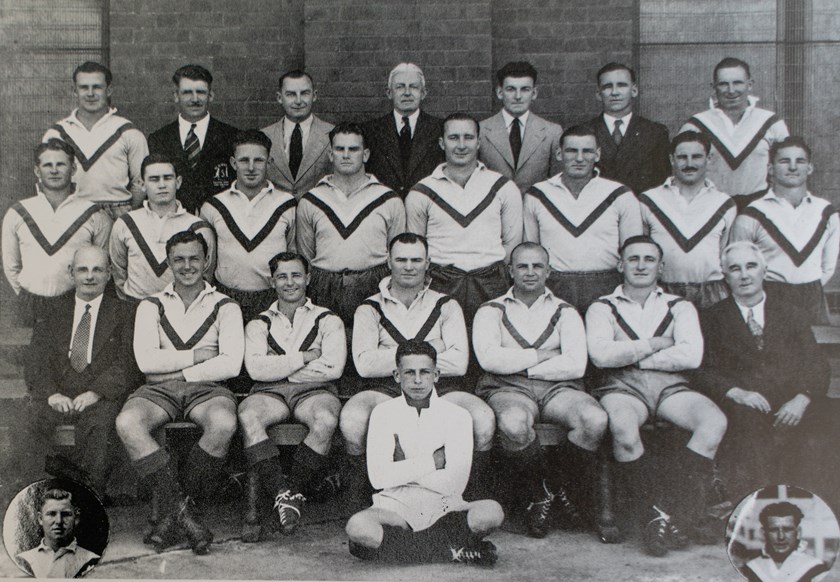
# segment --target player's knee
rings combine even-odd
[[[312,423],[310,427],[310,431],[320,438],[325,439],[330,439],[337,428],[339,420],[337,414],[331,410],[325,409],[320,409],[313,414]]]
[[[497,428],[505,440],[518,447],[525,446],[531,442],[532,438],[533,428],[529,417],[523,411],[515,409],[512,409],[501,412],[497,417]]]
[[[364,442],[368,426],[370,415],[367,407],[352,404],[348,403],[341,412],[339,419],[339,424],[342,435],[345,440],[354,444],[360,444]]]
[[[485,533],[500,527],[504,519],[504,512],[500,504],[494,500],[487,499],[473,502],[467,516],[467,522],[470,530],[476,533]]]
[[[376,534],[375,529],[365,515],[361,512],[350,517],[345,528],[345,531],[349,539],[354,542],[365,546],[375,548],[379,546],[381,541]]]
[[[122,410],[117,416],[115,420],[115,425],[118,436],[123,441],[127,441],[139,434],[145,432],[145,429],[142,417],[134,412],[129,410]]]
[[[261,430],[265,429],[263,420],[258,407],[255,406],[246,399],[238,406],[237,415],[239,423],[246,434],[250,434],[257,430]]]
[[[702,421],[697,431],[703,435],[706,441],[712,444],[718,444],[723,438],[726,432],[728,424],[726,416],[721,410],[716,407],[710,407],[704,413]]]
[[[641,444],[640,438],[639,428],[636,422],[625,416],[614,416],[609,419],[609,428],[613,438],[614,445],[626,449],[632,449]]]
[[[214,441],[221,443],[229,442],[235,433],[237,428],[237,418],[235,414],[227,409],[218,408],[208,412],[204,428],[204,433],[213,437]]]
[[[475,408],[470,411],[473,421],[474,446],[476,450],[486,450],[491,446],[496,429],[496,422],[495,415],[491,408],[486,407]]]
[[[600,440],[607,429],[609,421],[608,415],[602,408],[593,405],[583,408],[578,416],[578,427],[586,436],[588,440],[595,441]]]

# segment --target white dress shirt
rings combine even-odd
[[[209,125],[210,116],[208,112],[202,119],[195,122],[191,122],[186,120],[181,116],[178,117],[179,125],[179,135],[182,146],[184,146],[186,142],[187,136],[193,123],[196,125],[194,132],[199,141],[200,148],[204,147],[205,140]]]
[[[510,113],[503,109],[502,114],[506,129],[509,136],[510,134],[514,117]],[[523,141],[524,139],[525,129],[530,112],[526,111],[525,113],[518,117],[520,125],[520,136]]]
[[[306,119],[300,122],[291,121],[288,117],[283,117],[284,139],[284,151],[288,160],[289,156],[292,132],[294,131],[295,125],[299,123],[301,131],[302,141],[302,151],[305,151],[313,121],[313,115],[310,114]]]
[[[604,113],[603,116],[604,121],[611,136],[614,131],[615,122],[620,119],[623,123],[619,126],[619,130],[622,136],[626,135],[627,128],[631,121],[633,114],[632,112],[620,118]]]
[[[408,116],[409,120],[409,124],[411,131],[412,138],[413,138],[418,119],[420,110],[418,109]],[[403,126],[403,115],[394,109],[393,114],[397,129],[398,135]]]

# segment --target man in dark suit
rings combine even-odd
[[[213,195],[229,188],[236,175],[228,163],[232,155],[232,143],[238,129],[209,116],[209,107],[213,100],[212,75],[206,68],[198,65],[185,65],[175,72],[172,79],[176,87],[174,97],[179,109],[179,118],[149,135],[149,153],[164,153],[178,164],[178,172],[182,179],[182,185],[178,193],[178,198],[187,211],[196,214],[204,201]]]
[[[284,118],[262,130],[272,141],[268,171],[268,178],[276,187],[289,192],[298,200],[318,183],[332,168],[328,155],[330,148],[329,134],[334,126],[312,114],[312,107],[318,97],[311,75],[302,70],[293,70],[285,73],[280,77],[277,99],[284,109]]]
[[[548,121],[530,111],[531,104],[537,97],[537,71],[529,62],[511,62],[502,67],[496,74],[497,79],[496,96],[503,103],[502,111],[480,122],[480,142],[479,159],[489,168],[514,181],[523,193],[534,184],[548,179],[562,170],[558,155],[563,130],[560,125]]]
[[[445,159],[438,142],[442,134],[442,120],[420,111],[420,104],[426,95],[425,78],[421,69],[413,63],[400,63],[390,73],[386,94],[393,102],[393,111],[384,116],[366,122],[363,127],[365,142],[370,150],[370,155],[366,165],[367,172],[374,175],[381,183],[394,190],[404,199],[412,186],[429,175]]]
[[[719,460],[725,476],[729,476],[728,491],[733,500],[767,483],[792,483],[807,485],[819,473],[836,476],[836,471],[826,469],[834,462],[827,444],[837,445],[830,410],[837,408],[826,395],[829,383],[829,371],[817,348],[810,326],[800,311],[776,294],[764,290],[765,260],[759,248],[748,240],[729,244],[721,254],[724,275],[733,295],[701,313],[701,325],[705,341],[704,359],[695,386],[720,403],[729,420],[727,433],[721,446]],[[821,468],[815,471],[817,461]]]
[[[131,352],[134,311],[110,292],[104,293],[110,274],[108,256],[101,247],[85,246],[76,251],[70,271],[75,285],[75,293],[66,295],[37,318],[24,369],[25,380],[30,394],[28,447],[34,456],[50,450],[54,428],[61,424],[75,424],[75,445],[72,459],[62,459],[56,464],[68,471],[65,476],[84,476],[99,493],[103,494],[107,475],[107,450],[114,436],[114,421],[128,393],[136,387],[139,379]]]
[[[630,187],[637,195],[651,188],[661,185],[671,172],[669,157],[670,142],[667,127],[633,113],[633,105],[638,94],[635,73],[631,68],[619,63],[610,63],[598,70],[596,98],[602,103],[603,113],[587,123],[594,129],[601,155],[598,165],[602,177],[617,181]]]

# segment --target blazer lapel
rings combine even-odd
[[[611,135],[608,130],[602,114],[595,119],[596,140],[600,147],[602,159],[611,160],[615,159],[618,149]]]
[[[272,165],[289,183],[294,184],[295,180],[290,171],[289,164],[284,147],[285,142],[284,125],[284,119],[277,123],[278,127],[275,136],[271,137],[273,144]]]
[[[515,170],[514,165],[513,156],[508,136],[501,111],[488,120],[485,130],[487,141],[499,152],[506,164],[510,167],[511,171]],[[522,151],[520,151],[520,160],[522,157]],[[526,140],[527,138],[527,130],[526,132]]]
[[[620,145],[617,149],[616,156],[616,164],[619,169],[626,163],[635,161],[634,153],[642,146],[640,134],[640,125],[638,121],[638,115],[634,114],[631,119]],[[611,136],[610,137],[610,142],[614,143]]]
[[[381,138],[385,145],[382,151],[394,153],[390,155],[383,156],[394,169],[397,174],[403,179],[406,174],[405,169],[402,167],[396,127],[392,112],[382,118],[382,123],[380,127],[382,131]],[[418,119],[418,126],[420,125]]]
[[[732,326],[727,326],[732,332],[732,336],[731,340],[740,344],[746,347],[752,351],[756,351],[756,346],[755,341],[734,299],[730,297],[724,300],[727,301],[727,307],[725,315],[726,320],[733,322]]]
[[[298,173],[298,178],[302,177],[312,166],[329,143],[329,137],[323,130],[324,123],[318,118],[313,116],[313,120],[306,146]],[[286,163],[287,168],[289,163]]]
[[[106,294],[103,298],[100,308],[94,333],[92,351],[92,361],[95,360],[97,355],[107,343],[117,323],[116,310],[116,303],[117,299]]]
[[[528,159],[538,148],[545,139],[545,124],[531,112],[525,130],[524,139],[520,153],[518,164],[520,168],[525,164]]]
[[[436,138],[433,129],[433,125],[429,122],[425,113],[421,110],[415,130],[414,136],[412,140],[412,147],[408,165],[405,172],[405,176],[410,176],[415,169],[420,163]],[[432,147],[439,147],[437,143]]]
[[[204,146],[199,155],[200,156],[208,155],[217,150],[225,145],[218,137],[218,123],[211,115],[209,122],[208,129],[205,138]]]

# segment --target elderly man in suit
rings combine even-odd
[[[773,289],[764,289],[766,262],[760,248],[750,241],[738,241],[726,246],[721,255],[722,270],[733,295],[700,313],[705,345],[705,353],[699,376],[693,385],[718,401],[729,419],[729,430],[721,446],[719,459],[728,481],[728,492],[734,500],[766,483],[794,483],[805,486],[819,474],[836,475],[836,453],[826,445],[836,443],[835,415],[836,405],[826,395],[829,383],[829,370],[816,345],[811,328],[801,309],[787,301]]]
[[[400,63],[390,72],[386,93],[393,104],[393,110],[382,117],[368,121],[363,126],[365,142],[370,150],[370,155],[366,165],[367,172],[374,175],[381,183],[394,190],[404,199],[413,185],[431,174],[438,164],[444,162],[443,153],[438,145],[442,132],[442,120],[420,111],[420,106],[427,93],[424,74],[418,66],[412,63]]]
[[[238,129],[209,115],[209,107],[213,100],[212,82],[213,78],[210,72],[202,66],[189,64],[179,68],[171,78],[175,85],[174,98],[179,110],[179,118],[154,132],[149,137],[149,152],[166,154],[177,164],[182,183],[177,196],[187,211],[196,214],[204,201],[213,195],[230,187],[235,176],[229,162],[232,152],[232,143]]]
[[[617,63],[610,63],[598,70],[596,98],[602,103],[603,113],[587,123],[594,130],[601,153],[598,166],[602,177],[617,181],[628,186],[637,194],[661,185],[670,174],[669,149],[670,145],[668,131],[664,125],[647,119],[633,113],[633,106],[639,92],[634,71],[625,65]]]
[[[331,170],[331,164],[328,155],[330,143],[329,134],[334,125],[320,119],[312,113],[312,108],[317,98],[317,94],[312,77],[303,70],[296,69],[285,73],[279,78],[277,100],[284,108],[284,116],[281,120],[261,130],[271,139],[273,146],[270,153],[271,160],[268,169],[268,177],[276,187],[290,192],[298,200],[318,183]]]
[[[496,96],[504,106],[500,112],[480,122],[480,143],[479,158],[489,168],[514,181],[523,193],[533,184],[545,180],[561,171],[557,155],[560,149],[561,126],[543,119],[530,111],[531,105],[537,97],[537,71],[529,62],[509,62],[497,72]]]
[[[63,459],[59,466],[71,470],[65,475],[77,477],[81,473],[99,493],[103,494],[107,475],[107,450],[114,437],[114,421],[128,393],[139,384],[139,377],[131,353],[133,326],[133,310],[111,293],[105,293],[110,271],[107,253],[101,247],[91,245],[79,248],[74,255],[70,270],[75,286],[75,293],[65,295],[41,314],[36,322],[24,369],[25,380],[30,394],[28,447],[33,454],[42,455],[45,450],[50,450],[54,428],[60,424],[75,424],[75,443],[73,459]]]

